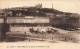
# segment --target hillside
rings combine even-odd
[[[0,11],[0,15],[4,15],[4,14],[7,14],[7,16],[10,16],[11,13],[10,13],[10,10],[12,12],[12,16],[16,16],[17,14],[22,14],[22,16],[46,16],[46,13],[52,14],[56,16],[56,15],[59,15],[61,17],[61,14],[62,16],[69,16],[69,17],[72,16],[72,17],[78,16],[79,18],[80,14],[77,14],[77,13],[69,13],[69,12],[63,12],[55,9],[54,8],[52,9],[52,8],[37,8],[37,7],[26,7],[25,9],[24,7],[17,7],[17,8],[15,7],[15,8],[3,9],[3,11]],[[3,12],[3,11],[5,11]],[[3,13],[5,13],[3,14]],[[2,13],[1,13],[2,12]]]

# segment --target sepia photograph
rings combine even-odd
[[[80,49],[80,18],[79,20],[80,16],[80,0],[0,0],[0,49]]]

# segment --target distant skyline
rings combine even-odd
[[[53,4],[53,8],[58,10],[61,11],[65,12],[78,13],[80,14],[80,0],[0,0],[0,9],[9,8],[14,7],[18,7],[29,6],[27,7],[32,6],[34,6],[39,3],[42,3],[42,7],[45,8],[52,8],[52,4]]]

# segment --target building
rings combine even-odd
[[[28,31],[29,33],[29,29],[32,27],[37,28],[35,27],[40,28],[45,27],[43,28],[50,26],[50,19],[47,17],[39,17],[35,16],[37,17],[30,16],[27,16],[23,17],[7,17],[7,22],[10,26],[10,31],[20,31],[27,32]]]

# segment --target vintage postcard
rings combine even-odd
[[[80,0],[0,0],[0,49],[80,49]]]

